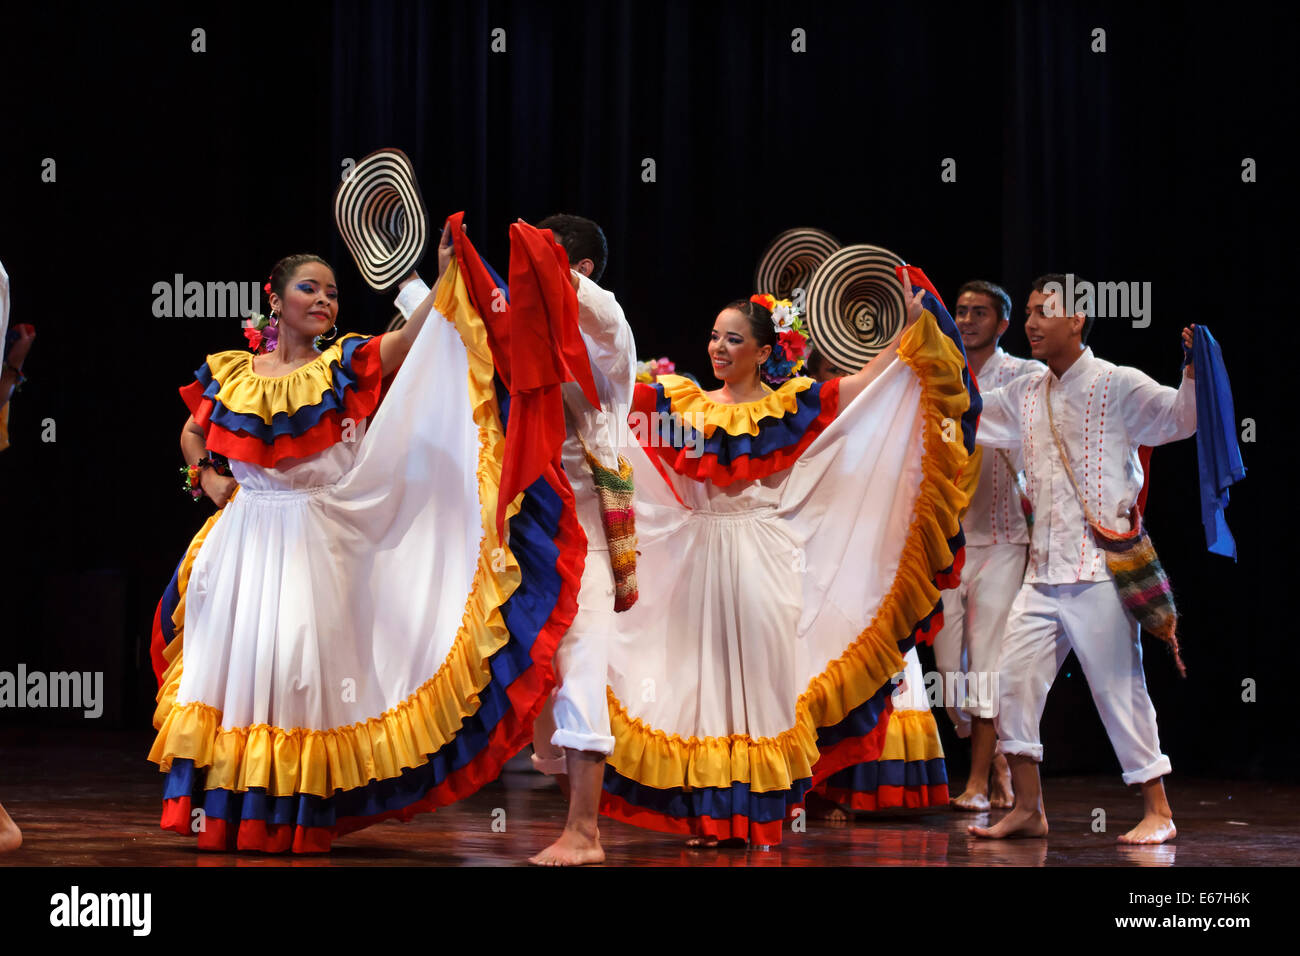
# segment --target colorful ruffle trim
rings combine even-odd
[[[253,370],[253,353],[232,350],[211,355],[196,373],[196,380],[179,391],[196,422],[204,429],[208,450],[269,468],[286,459],[306,457],[324,450],[343,438],[347,421],[359,422],[375,412],[381,397],[383,375],[378,338],[349,333],[323,351],[317,358],[282,377],[262,377]]]
[[[658,468],[665,466],[686,477],[724,487],[736,481],[758,480],[788,468],[834,418],[838,407],[839,380],[821,384],[805,378],[792,379],[759,401],[730,405],[709,400],[698,386],[683,377],[664,375],[654,385],[636,385],[629,424],[635,437]]]
[[[718,429],[731,436],[747,435],[758,437],[768,419],[780,419],[799,410],[798,396],[804,392],[816,389],[817,383],[810,378],[800,377],[789,380],[760,400],[736,404],[719,403],[709,399],[699,385],[686,377],[668,374],[659,376],[655,385],[647,387],[661,395],[668,401],[671,411],[702,424],[702,430],[707,437],[712,437]]]
[[[872,621],[838,659],[812,681],[797,703],[795,726],[776,737],[753,740],[744,736],[682,740],[629,717],[623,705],[610,693],[611,723],[616,745],[607,769],[602,811],[616,819],[653,829],[717,837],[742,836],[755,843],[779,843],[783,816],[802,801],[809,787],[841,770],[878,759],[886,741],[893,677],[903,669],[902,649],[933,621],[941,600],[935,579],[959,570],[961,535],[958,516],[969,498],[955,483],[967,458],[965,443],[943,441],[945,420],[960,419],[970,403],[960,348],[929,311],[902,337],[898,357],[915,371],[922,385],[923,429],[922,482],[893,584]]]
[[[945,759],[934,714],[927,710],[896,710],[890,715],[879,757],[873,761],[859,763],[831,775],[815,788],[816,792],[847,809],[867,811],[949,805],[949,793]]]
[[[470,304],[458,273],[440,287],[437,309],[456,325],[469,351],[469,382],[480,439],[478,475],[482,529],[478,566],[460,630],[442,667],[413,694],[384,714],[350,726],[327,729],[220,726],[220,711],[198,702],[174,706],[183,666],[184,597],[192,562],[219,513],[212,516],[192,542],[155,616],[153,658],[161,682],[154,721],[159,733],[150,756],[167,772],[162,827],[197,836],[200,848],[308,852],[328,850],[332,838],[388,818],[405,819],[465,797],[499,775],[502,765],[529,741],[533,722],[555,683],[551,658],[574,616],[587,542],[575,518],[568,481],[552,467],[509,507],[509,548],[496,540],[495,519],[508,400],[502,398],[498,417],[492,358],[483,324]]]

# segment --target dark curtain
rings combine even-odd
[[[819,225],[845,242],[879,243],[924,266],[951,304],[960,283],[975,276],[1005,283],[1020,311],[1033,276],[1049,270],[1153,285],[1151,327],[1100,319],[1092,340],[1099,355],[1175,383],[1182,325],[1206,321],[1225,347],[1240,417],[1257,421],[1259,442],[1243,446],[1251,473],[1228,512],[1243,552],[1239,565],[1205,554],[1190,441],[1156,452],[1149,523],[1181,599],[1189,680],[1177,681],[1160,647],[1148,641],[1148,672],[1167,750],[1181,771],[1293,776],[1282,678],[1297,661],[1274,595],[1286,541],[1275,541],[1289,441],[1282,401],[1291,317],[1276,306],[1295,257],[1289,139],[1295,108],[1293,18],[1272,5],[1007,3],[963,4],[580,2],[48,5],[7,22],[0,38],[4,101],[0,141],[0,253],[13,279],[13,320],[39,326],[27,386],[12,408],[14,447],[0,456],[0,667],[84,668],[91,652],[105,659],[122,726],[146,723],[151,694],[145,647],[153,604],[205,509],[179,493],[177,436],[186,414],[175,393],[209,352],[243,345],[237,321],[153,317],[154,282],[262,280],[280,255],[319,250],[339,271],[344,328],[379,332],[393,308],[363,286],[332,226],[331,197],[345,162],[387,145],[412,155],[432,219],[463,209],[478,247],[504,270],[509,222],[569,210],[600,220],[611,244],[605,284],[620,296],[645,358],[666,354],[708,381],[703,344],[719,305],[749,292],[758,253],[777,232],[794,225]],[[1054,769],[1112,770],[1115,764],[1075,668],[1049,706],[1045,734]],[[1018,317],[1003,346],[1028,353]],[[1258,183],[1242,183],[1243,158],[1258,162]],[[40,181],[43,158],[57,160],[57,182]],[[1259,681],[1259,703],[1242,702],[1245,679]],[[1092,52],[1093,29],[1105,29],[1106,52]],[[956,160],[956,182],[940,180],[946,158]],[[206,52],[193,52],[192,30],[205,30]],[[504,30],[505,53],[492,52],[493,30]],[[57,442],[41,441],[44,422],[55,422]],[[644,160],[654,160],[655,182],[642,181]],[[802,29],[807,52],[791,49]]]

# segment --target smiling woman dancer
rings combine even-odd
[[[549,691],[550,656],[572,617],[583,551],[564,477],[543,475],[507,512],[508,542],[497,534],[497,505],[505,438],[494,389],[492,355],[481,319],[453,307],[457,270],[447,229],[439,253],[439,282],[400,329],[378,337],[344,334],[318,352],[317,340],[334,338],[339,309],[334,272],[316,256],[293,256],[278,262],[267,285],[276,341],[271,354],[230,351],[212,354],[182,394],[192,413],[181,439],[191,486],[221,507],[196,537],[161,603],[155,624],[154,661],[160,680],[152,758],[166,774],[162,827],[197,836],[199,848],[308,852],[329,850],[333,838],[386,818],[406,819],[464,796],[491,779],[531,735],[531,719]],[[208,455],[227,456],[232,474],[220,475]]]
[[[895,679],[904,668],[900,650],[939,601],[934,577],[951,566],[960,543],[958,513],[967,498],[953,482],[967,458],[964,443],[943,440],[970,405],[955,328],[941,330],[928,292],[913,288],[905,270],[901,275],[908,314],[903,332],[860,372],[825,383],[789,376],[790,364],[766,297],[733,303],[717,314],[708,350],[721,389],[706,393],[677,375],[637,387],[631,425],[638,444],[625,450],[635,469],[641,603],[620,616],[610,659],[610,709],[616,745],[607,768],[602,810],[612,817],[653,829],[692,835],[694,846],[734,839],[765,846],[781,841],[784,819],[799,807],[810,787],[839,769],[880,758]],[[692,428],[662,427],[665,415],[682,416]],[[777,305],[776,321],[788,323],[788,307]],[[646,419],[661,422],[659,430],[636,427]]]

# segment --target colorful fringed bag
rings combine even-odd
[[[615,612],[631,609],[638,599],[638,586],[636,574],[637,538],[635,529],[633,471],[629,462],[620,456],[618,473],[604,466],[583,446],[591,470],[599,504],[603,529],[606,537],[615,583]]]
[[[1140,509],[1135,504],[1130,513],[1130,530],[1123,532],[1107,529],[1094,519],[1071,468],[1063,443],[1054,423],[1051,398],[1052,380],[1049,376],[1047,402],[1050,428],[1065,471],[1078,497],[1098,548],[1102,550],[1124,607],[1141,626],[1168,644],[1180,676],[1187,676],[1180,653],[1176,634],[1177,612],[1169,579],[1144,528]]]

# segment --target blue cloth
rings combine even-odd
[[[1197,423],[1196,435],[1202,520],[1205,529],[1208,551],[1237,560],[1236,543],[1226,523],[1224,511],[1229,501],[1229,487],[1246,476],[1237,437],[1235,413],[1230,385],[1220,347],[1205,325],[1198,324],[1194,331],[1193,360],[1194,364]]]

